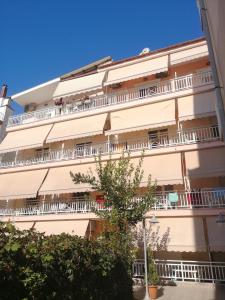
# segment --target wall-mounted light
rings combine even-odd
[[[154,224],[159,223],[159,222],[155,215],[153,215],[150,220],[149,222],[152,224]]]

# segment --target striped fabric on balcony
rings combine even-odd
[[[51,124],[52,125],[48,125],[37,127],[25,129],[11,132],[8,132],[6,136],[0,145],[0,153],[4,153],[9,152],[26,149],[42,147],[45,140],[53,125]]]
[[[205,45],[198,45],[195,47],[194,47],[180,51],[180,49],[177,50],[170,54],[170,65],[174,65],[189,61],[195,60],[202,57],[207,57],[208,55],[208,49],[207,45],[203,44]]]
[[[150,59],[148,58],[140,62],[140,59],[125,66],[123,65],[114,69],[110,70],[109,71],[107,80],[105,84],[106,85],[114,84],[116,83],[134,79],[137,78],[143,77],[162,72],[168,71],[168,55],[162,55],[164,56],[157,57]]]
[[[216,96],[215,91],[211,91],[211,92],[196,94],[191,95],[180,98],[178,98],[178,102],[179,120],[182,121],[190,120],[198,118],[207,117],[216,115],[216,111],[215,107],[216,103]]]
[[[47,138],[46,142],[49,143],[66,140],[89,136],[91,136],[103,134],[103,132],[107,116],[107,114],[99,114],[101,115],[96,115],[88,117],[76,119],[68,121],[56,123],[53,127]]]
[[[95,165],[94,163],[92,164],[86,164],[69,166],[65,167],[51,168],[44,182],[39,191],[40,196],[41,195],[45,195],[70,193],[74,193],[91,191],[91,187],[87,184],[74,184],[70,175],[70,172],[74,173],[78,173],[78,172],[82,173],[87,174],[91,171],[95,174]]]
[[[175,115],[175,100],[173,99],[167,101],[140,106],[134,108],[126,109],[111,113],[111,129],[105,133],[109,135],[112,134],[117,134],[119,133],[135,131],[172,125],[176,124]]]
[[[198,150],[185,152],[185,158],[186,162],[187,174],[190,178],[203,178],[221,176],[225,176],[225,151],[224,147],[218,147],[220,148],[208,149],[203,149],[199,151]]]
[[[53,99],[57,99],[63,97],[69,97],[78,94],[85,93],[89,91],[97,90],[101,90],[102,88],[103,80],[105,76],[105,72],[100,72],[102,73],[98,73],[69,80],[60,81],[54,93],[53,98]]]
[[[47,169],[43,169],[41,170],[29,171],[23,172],[11,173],[0,175],[0,200],[7,200],[18,199],[33,198],[37,196],[38,189],[39,189],[47,173]]]

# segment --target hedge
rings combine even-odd
[[[104,240],[92,241],[76,236],[65,234],[46,236],[31,229],[22,231],[18,230],[10,223],[0,223],[0,300],[53,299],[68,300],[66,299],[81,300],[86,299],[95,300],[132,299],[132,284],[130,266],[124,257],[114,251],[108,242]]]

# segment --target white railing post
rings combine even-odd
[[[183,262],[181,260],[181,271],[182,281],[184,281],[184,273],[183,266]]]

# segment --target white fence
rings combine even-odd
[[[212,73],[209,71],[176,78],[158,83],[153,87],[141,89],[134,89],[123,91],[117,93],[104,95],[99,97],[77,102],[73,104],[69,104],[62,107],[56,106],[45,109],[39,110],[33,112],[17,115],[10,117],[8,123],[8,127],[10,127],[33,122],[40,120],[48,119],[56,117],[60,115],[64,115],[76,113],[83,111],[92,110],[104,107],[123,103],[132,101],[143,98],[152,97],[163,94],[171,93],[191,88],[196,87],[207,85],[213,83]]]
[[[63,199],[56,202],[37,202],[27,206],[19,208],[14,209],[9,207],[11,201],[17,201],[15,200],[11,200],[10,199],[8,203],[2,200],[1,203],[2,207],[0,207],[0,216],[9,216],[16,215],[14,216],[31,215],[58,214],[73,213],[86,213],[90,212],[94,209],[102,210],[105,209],[104,203],[98,203],[92,200],[72,199],[66,203]],[[156,194],[156,203],[152,209],[158,210],[163,209],[187,209],[210,208],[220,208],[225,207],[225,188],[220,190],[211,190],[195,192],[178,192],[178,200],[176,203],[170,202],[169,197],[169,193],[161,194]],[[133,200],[138,201],[141,199],[137,197]]]
[[[161,279],[179,281],[186,281],[207,282],[225,282],[225,263],[223,262],[187,261],[171,260],[155,260],[156,269]],[[133,265],[133,278],[143,278],[144,274],[144,260],[137,260]]]
[[[54,150],[49,150],[37,155],[34,157],[19,157],[21,156],[16,157],[12,161],[12,153],[5,153],[0,156],[0,168],[6,168],[44,163],[64,160],[79,159],[88,157],[95,156],[101,153],[102,155],[112,153],[120,153],[126,151],[134,151],[149,150],[188,144],[221,140],[218,125],[209,127],[190,129],[183,131],[178,131],[175,136],[171,136],[167,134],[159,134],[153,138],[151,137],[144,139],[136,140],[138,139],[130,139],[126,141],[118,141],[118,143],[110,143],[94,144],[86,145],[78,147],[72,149]]]
[[[170,200],[170,193],[161,194],[157,194],[157,201],[153,208],[157,210],[158,209],[173,209],[196,208],[211,208],[215,207],[220,208],[225,207],[225,187],[223,188],[218,188],[214,190],[207,190],[193,191],[177,192],[178,200],[174,202]]]
[[[75,200],[77,201],[69,202],[58,202],[44,203],[44,202],[31,205],[27,205],[26,207],[16,208],[17,209],[9,208],[0,208],[0,216],[13,216],[34,215],[56,214],[75,213],[86,213],[90,212],[94,209],[102,210],[104,209],[103,205],[97,203],[89,200]]]

